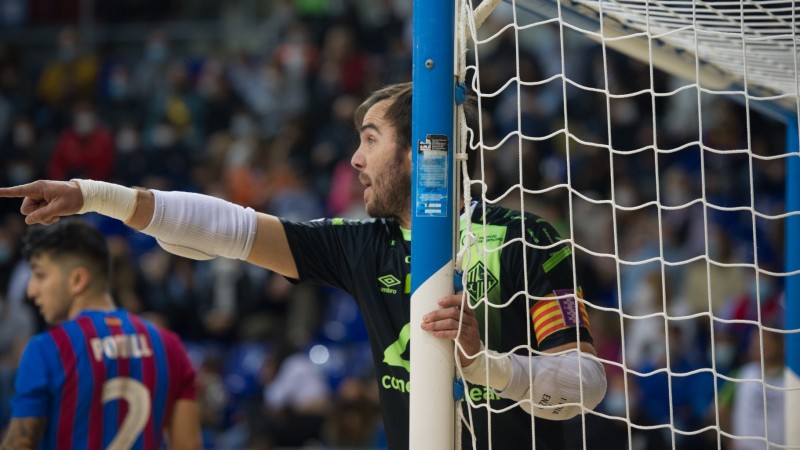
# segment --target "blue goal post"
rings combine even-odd
[[[421,316],[437,308],[437,298],[453,293],[454,223],[457,217],[454,211],[454,152],[453,135],[455,109],[454,44],[456,1],[415,0],[413,4],[412,137],[411,255],[410,374],[410,448],[452,449],[455,444],[455,404],[452,387],[455,367],[452,341],[435,338],[420,330]]]

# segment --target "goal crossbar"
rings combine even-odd
[[[796,76],[800,59],[800,26],[792,16],[798,6],[786,1],[761,1],[757,2],[684,0],[664,1],[621,0],[613,1],[583,1],[525,0],[505,0],[530,13],[543,18],[560,17],[565,26],[574,27],[587,36],[613,49],[642,61],[651,62],[654,67],[671,74],[697,83],[700,88],[740,94],[766,101],[755,107],[782,114],[797,114],[800,81]]]

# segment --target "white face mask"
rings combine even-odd
[[[13,137],[14,145],[19,148],[24,148],[30,146],[34,141],[34,130],[30,125],[22,123],[15,126],[13,130]]]
[[[762,277],[757,284],[755,279],[751,280],[748,286],[748,292],[750,296],[752,301],[754,301],[758,298],[762,302],[767,300],[771,297],[773,293],[773,289],[772,282],[764,277]]]
[[[166,45],[162,42],[153,42],[148,45],[146,49],[145,58],[153,62],[159,62],[163,61],[167,58],[168,50]]]
[[[77,54],[76,48],[72,45],[62,45],[58,50],[58,55],[59,59],[63,62],[70,62],[74,60]]]
[[[10,260],[12,255],[12,247],[8,243],[4,241],[0,241],[0,264],[4,264]]]
[[[714,360],[717,370],[727,370],[731,368],[735,361],[737,351],[735,345],[729,342],[720,342],[714,346]]]
[[[608,393],[603,401],[605,408],[609,414],[617,416],[624,417],[626,412],[626,401],[625,397],[624,392],[620,391],[612,391]]]
[[[27,183],[33,181],[34,175],[34,170],[28,163],[13,163],[9,165],[7,172],[7,176],[12,185],[18,185]]]
[[[231,119],[230,126],[231,131],[236,137],[241,138],[249,136],[253,132],[254,128],[253,121],[248,115],[244,114],[237,114]]]
[[[163,124],[156,127],[153,131],[152,137],[154,145],[159,148],[167,148],[172,146],[176,141],[175,131],[171,125]]]
[[[134,129],[128,128],[123,128],[117,133],[116,146],[117,151],[123,154],[128,154],[134,152],[137,148],[139,144],[139,138],[138,134]]]
[[[83,136],[87,135],[93,131],[95,127],[95,119],[94,114],[87,112],[76,113],[76,115],[73,122],[73,126],[75,131],[78,135]]]
[[[129,89],[129,81],[126,75],[116,73],[109,78],[108,93],[112,100],[120,101],[125,99],[128,97]]]

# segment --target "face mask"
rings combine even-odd
[[[176,139],[175,133],[172,127],[168,125],[159,125],[153,132],[153,142],[156,147],[162,148],[166,148],[171,147],[175,143]]]
[[[10,260],[12,255],[12,251],[11,247],[8,243],[4,242],[0,242],[0,264],[5,264]]]
[[[736,355],[736,347],[732,343],[722,342],[716,345],[714,349],[714,359],[717,370],[726,370],[732,368]]]
[[[33,181],[33,170],[30,165],[23,163],[18,163],[16,164],[11,164],[8,169],[7,176],[9,180],[12,185],[16,185],[25,184],[29,182]]]
[[[683,187],[673,184],[666,187],[663,192],[664,203],[670,206],[676,206],[686,204],[689,200],[689,194]]]
[[[626,410],[626,401],[625,396],[623,392],[609,392],[606,396],[603,402],[604,405],[609,414],[617,416],[624,417]]]
[[[115,76],[109,80],[108,90],[108,94],[111,99],[116,101],[123,100],[127,97],[128,93],[128,81],[124,77],[120,76]]]
[[[59,59],[63,62],[70,62],[74,60],[77,52],[75,48],[71,46],[63,46],[59,48],[58,55]]]
[[[253,125],[252,121],[249,116],[243,114],[239,114],[232,118],[230,127],[232,132],[235,136],[240,138],[248,136],[253,130]]]
[[[625,206],[634,206],[636,199],[636,193],[631,188],[626,186],[622,186],[617,190],[616,197],[617,204]]]
[[[165,60],[167,55],[167,49],[165,43],[155,42],[150,44],[147,48],[145,57],[150,61],[155,62],[160,62]]]
[[[79,113],[75,116],[73,125],[76,133],[81,136],[85,136],[93,131],[95,126],[95,119],[93,114],[89,113]]]
[[[749,294],[752,300],[754,300],[758,298],[762,301],[769,299],[772,294],[772,283],[766,279],[762,278],[758,284],[757,284],[755,279],[749,284],[748,289]]]
[[[120,130],[117,135],[116,144],[116,148],[120,153],[127,154],[135,151],[138,146],[139,138],[137,132],[129,128],[125,128]]]
[[[33,143],[34,139],[34,133],[32,127],[26,124],[21,124],[15,126],[13,130],[13,137],[14,145],[19,148],[24,148],[29,146]]]
[[[708,252],[709,258],[715,261],[720,261],[719,238],[713,238],[709,236],[708,245]]]

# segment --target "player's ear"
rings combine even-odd
[[[79,266],[72,269],[68,278],[68,288],[71,295],[76,295],[85,292],[91,283],[91,275],[88,269],[82,266]]]

